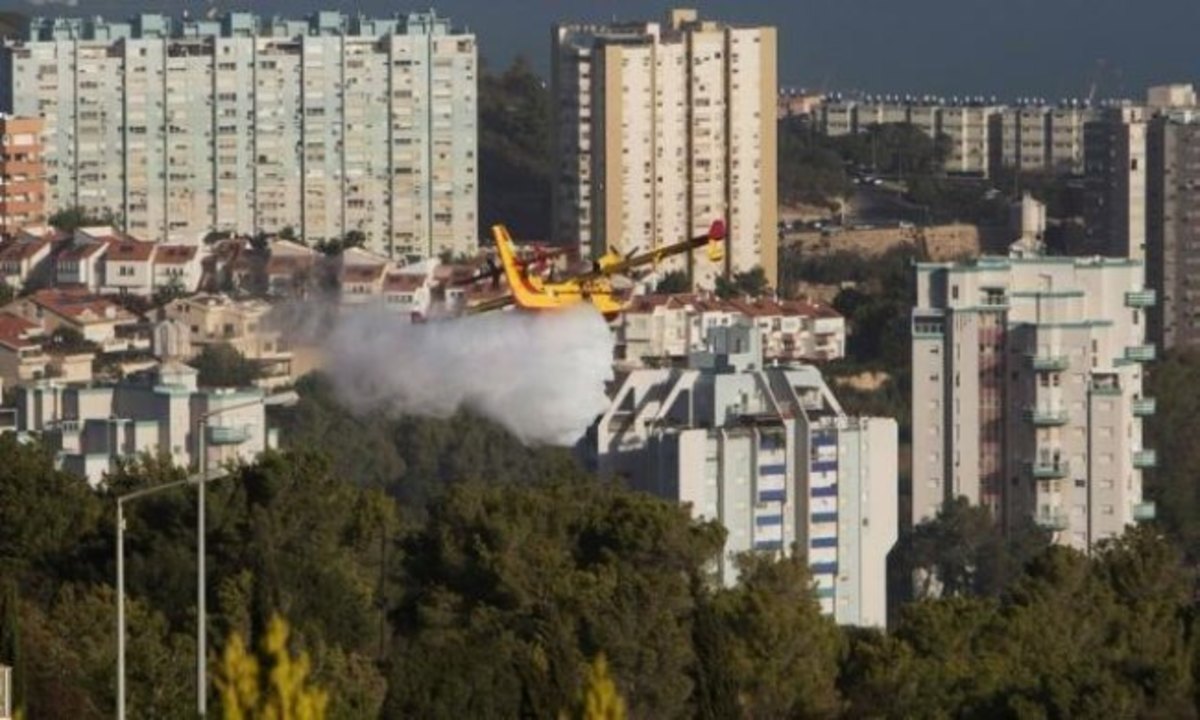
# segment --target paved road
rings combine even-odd
[[[904,199],[900,193],[887,187],[865,186],[856,186],[856,191],[850,202],[845,221],[847,225],[869,225],[882,226],[895,225],[899,222],[921,223],[925,221],[926,210],[923,206],[914,204]]]

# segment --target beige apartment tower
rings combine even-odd
[[[42,157],[42,145],[41,141],[42,121],[35,117],[16,117],[0,114],[0,235],[13,236],[22,228],[43,223],[46,219],[45,212],[46,178]]]
[[[713,263],[702,254],[676,260],[664,269],[689,269],[697,286],[711,287],[717,275],[762,267],[773,286],[777,275],[776,96],[776,31],[769,27],[738,27],[699,19],[694,10],[674,10],[665,23],[650,22],[604,25],[559,25],[553,30],[553,85],[556,179],[553,201],[555,241],[578,246],[582,255],[595,257],[610,249],[622,254],[657,247],[704,233],[715,219],[725,220],[730,235],[724,263]]]

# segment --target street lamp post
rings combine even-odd
[[[204,478],[201,474],[180,480],[134,491],[118,497],[116,501],[117,513],[117,621],[118,649],[117,714],[118,720],[125,720],[126,681],[125,612],[124,551],[124,533],[125,527],[124,504],[129,501],[158,492],[194,482],[203,485]]]
[[[200,719],[206,717],[207,709],[206,612],[206,535],[205,512],[206,482],[199,482],[198,487],[198,516],[197,521],[198,575],[197,674],[197,708]],[[295,391],[286,391],[249,402],[224,407],[201,414],[198,423],[199,434],[198,439],[200,477],[207,477],[208,460],[206,443],[209,419],[223,413],[258,406],[282,406],[295,404],[300,398]]]

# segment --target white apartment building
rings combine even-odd
[[[579,244],[582,255],[596,257],[611,249],[622,254],[653,248],[704,234],[716,218],[727,221],[729,250],[720,266],[698,253],[665,261],[666,269],[690,269],[694,283],[711,288],[718,274],[762,267],[773,285],[777,274],[776,95],[776,32],[772,27],[737,27],[699,19],[694,10],[673,10],[665,24],[651,22],[605,25],[561,25],[554,28],[552,91],[554,110],[556,188],[553,198],[554,234],[558,243]]]
[[[817,369],[809,366],[763,366],[759,330],[749,324],[717,327],[709,335],[710,349],[694,355],[686,369],[640,369],[628,374],[593,432],[598,471],[627,476],[635,487],[689,506],[695,517],[721,522],[728,532],[725,548],[714,569],[722,583],[737,582],[736,555],[747,552],[790,553],[794,547],[806,554],[822,609],[844,625],[885,626],[887,610],[886,559],[897,538],[897,425],[891,418],[854,418],[846,416]]]
[[[146,453],[168,457],[179,467],[199,467],[199,425],[201,417],[223,408],[232,408],[209,419],[205,449],[210,469],[232,460],[252,461],[259,453],[276,446],[276,433],[267,429],[262,389],[227,389],[199,391],[196,384],[197,372],[189,366],[167,362],[155,370],[128,378],[113,386],[69,386],[51,379],[17,387],[17,429],[21,432],[39,432],[56,455],[56,462],[64,469],[87,478],[94,487],[119,461]]]
[[[640,367],[646,365],[677,365],[685,363],[691,354],[706,350],[708,333],[715,327],[748,321],[759,329],[764,362],[826,361],[845,357],[846,328],[844,316],[826,304],[791,301],[759,300],[721,300],[713,296],[684,294],[680,295],[645,295],[632,298],[629,306],[615,322],[617,360],[623,367]]]
[[[0,50],[0,110],[42,117],[49,212],[78,205],[95,214],[115,210],[124,230],[142,237],[195,243],[208,232],[275,233],[289,227],[310,242],[342,238],[351,231],[363,232],[370,247],[397,257],[469,252],[477,246],[476,42],[473,35],[454,30],[447,19],[418,12],[381,20],[321,11],[302,21],[229,13],[211,21],[142,14],[125,23],[99,19],[33,18],[27,38],[5,41]]]
[[[985,257],[968,264],[934,263],[917,266],[918,301],[913,313],[913,480],[912,523],[934,517],[946,502],[959,495],[989,508],[1007,529],[1030,519],[1052,532],[1055,541],[1085,551],[1120,533],[1131,523],[1153,517],[1154,504],[1142,501],[1142,470],[1156,465],[1155,451],[1143,445],[1143,418],[1155,411],[1154,399],[1142,396],[1144,363],[1155,358],[1155,347],[1146,343],[1146,307],[1154,302],[1154,293],[1145,290],[1141,260],[1040,256],[1036,236],[1027,233],[1010,257]]]

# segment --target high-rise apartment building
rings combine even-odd
[[[1146,255],[1148,284],[1157,292],[1157,305],[1150,310],[1150,335],[1165,350],[1178,347],[1200,348],[1200,267],[1196,263],[1200,255],[1200,227],[1196,224],[1200,215],[1200,110],[1173,110],[1165,112],[1150,122],[1147,143],[1148,178],[1146,196]]]
[[[1085,208],[1086,252],[1112,257],[1145,258],[1147,243],[1146,233],[1147,181],[1147,116],[1144,108],[1132,106],[1113,106],[1099,109],[1094,118],[1085,125],[1085,179],[1087,199]]]
[[[694,11],[675,10],[664,24],[653,22],[606,25],[559,25],[553,31],[553,87],[556,183],[553,204],[555,240],[568,244],[578,243],[584,255],[645,250],[705,233],[715,218],[727,221],[729,248],[722,266],[698,254],[665,262],[668,269],[689,266],[696,285],[712,287],[716,274],[762,267],[771,283],[775,284],[777,259],[776,104],[776,32],[771,27],[737,27],[699,19]]]
[[[400,257],[471,251],[477,243],[476,43],[473,35],[454,30],[447,19],[421,12],[381,20],[322,11],[301,22],[232,12],[212,21],[142,14],[125,23],[95,19],[33,19],[27,38],[6,41],[0,51],[0,110],[42,118],[50,210],[78,206],[93,212],[116,211],[124,230],[146,238],[193,241],[211,231],[276,232],[289,226],[309,241],[340,238],[351,232],[363,232],[370,248]]]
[[[1143,444],[1142,419],[1155,411],[1154,399],[1143,397],[1143,363],[1155,358],[1155,347],[1146,343],[1146,309],[1155,297],[1144,286],[1141,260],[1039,256],[1036,232],[1031,231],[1017,244],[1011,257],[984,257],[969,264],[922,264],[917,267],[918,301],[913,313],[913,439],[912,522],[933,518],[945,502],[959,496],[988,507],[1007,529],[1031,520],[1051,531],[1055,541],[1086,551],[1136,521],[1152,518],[1155,507],[1142,498],[1142,471],[1156,464],[1155,452]]]
[[[686,369],[636,369],[627,376],[595,428],[595,451],[599,471],[626,475],[635,487],[689,506],[695,517],[719,521],[728,531],[724,552],[716,562],[716,574],[726,585],[737,581],[736,555],[746,552],[789,553],[795,546],[805,552],[823,610],[842,624],[881,626],[886,623],[886,559],[897,538],[897,425],[893,419],[847,417],[815,366],[763,365],[760,329],[748,324],[715,327],[709,331],[707,350],[693,354]]]
[[[45,221],[45,204],[46,182],[42,158],[41,135],[42,122],[37,118],[28,118],[0,115],[0,235],[13,236],[22,228],[40,224]]]

